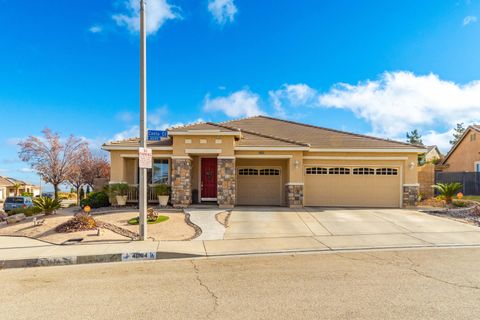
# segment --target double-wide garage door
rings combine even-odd
[[[304,191],[304,204],[307,206],[341,206],[376,207],[400,207],[400,181],[400,173],[399,168],[395,167],[329,166],[310,166],[305,168]]]
[[[272,167],[246,167],[237,169],[237,205],[281,205],[282,198],[281,179],[281,172],[280,168]]]

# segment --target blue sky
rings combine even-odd
[[[201,120],[220,121],[262,113],[333,128],[403,140],[407,130],[420,129],[427,144],[436,143],[446,152],[452,129],[456,122],[480,122],[480,20],[480,0],[413,1],[227,0],[148,0],[148,94],[149,128],[158,128]],[[123,0],[46,1],[26,0],[0,0],[0,113],[0,174],[38,183],[38,178],[18,159],[16,143],[29,135],[38,135],[45,126],[64,135],[73,134],[88,139],[95,149],[108,140],[137,135],[139,70],[138,66],[139,50],[135,1]]]

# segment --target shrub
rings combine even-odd
[[[115,183],[117,184],[113,184],[109,185],[109,190],[112,196],[126,196],[129,188],[128,184],[122,183]]]
[[[94,218],[87,214],[78,214],[72,218],[64,223],[56,227],[54,231],[64,233],[69,232],[82,231],[95,229],[97,228],[97,224]]]
[[[9,212],[8,213],[9,217],[11,215],[22,213],[26,215],[24,216],[31,216],[42,213],[43,210],[41,208],[34,206],[30,207],[24,208],[18,208],[14,209]]]
[[[457,200],[458,201],[453,201],[452,204],[456,207],[468,207],[469,205],[469,203],[465,201],[461,201]]]
[[[454,183],[448,183],[444,184],[440,183],[433,186],[433,187],[439,191],[441,196],[444,198],[447,203],[447,204],[451,204],[453,196],[461,189],[463,188],[463,184],[456,182],[452,182]]]
[[[88,197],[80,201],[80,205],[82,209],[83,208],[88,205],[92,208],[97,208],[106,207],[110,206],[109,198],[106,192],[101,191],[103,192],[94,192],[89,194]]]
[[[33,197],[33,193],[26,192],[22,192],[21,196],[28,197]]]
[[[164,196],[170,195],[170,186],[169,186],[166,184],[160,184],[156,186],[155,185],[155,190],[157,195]]]
[[[61,207],[61,203],[60,200],[47,197],[38,197],[33,200],[35,207],[40,208],[44,213],[48,215],[53,213]]]

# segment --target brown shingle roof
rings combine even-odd
[[[254,117],[229,121],[222,123],[231,127],[261,133],[270,136],[289,139],[299,143],[308,144],[313,148],[325,148],[366,149],[385,148],[404,149],[421,148],[421,147],[406,143],[384,139],[330,129],[320,127],[286,120],[277,119],[265,116],[256,116]]]
[[[9,180],[5,178],[0,176],[0,186],[12,186],[15,184],[13,183]]]
[[[263,147],[274,146],[293,146],[297,147],[302,146],[307,147],[327,149],[382,149],[386,148],[391,149],[421,149],[424,147],[401,142],[336,130],[319,127],[317,126],[263,116],[257,116],[248,118],[218,123],[207,122],[188,125],[169,129],[170,132],[180,132],[190,130],[218,130],[221,132],[241,132],[242,136],[237,146],[259,146]],[[112,142],[105,144],[107,146],[138,146],[139,142],[138,138]],[[172,146],[172,141],[170,137],[161,141],[149,142],[147,146]]]

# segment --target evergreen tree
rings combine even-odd
[[[91,190],[89,185],[87,185],[86,193],[87,197],[90,192],[91,194]]]
[[[450,140],[450,144],[453,146],[458,142],[463,135],[466,129],[464,126],[464,125],[463,121],[462,123],[458,123],[456,124],[456,128],[454,128],[453,138],[454,139]]]
[[[79,197],[79,201],[80,200],[84,199],[85,195],[85,193],[83,187],[80,187]]]
[[[423,145],[423,142],[421,138],[421,135],[419,134],[417,128],[409,133],[407,131],[406,135],[408,144],[409,143],[417,145]]]

